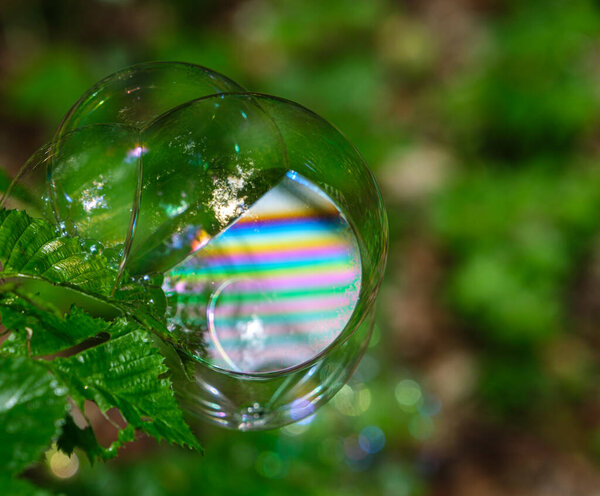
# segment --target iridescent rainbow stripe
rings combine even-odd
[[[334,341],[348,322],[358,299],[361,280],[361,268],[359,250],[353,231],[332,200],[311,183],[291,171],[282,182],[259,200],[232,225],[200,250],[170,272],[165,283],[166,292],[177,295],[176,316],[183,327],[191,333],[203,333],[209,359],[216,365],[227,369],[248,372],[275,370],[299,364],[313,357]]]

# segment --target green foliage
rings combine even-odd
[[[10,336],[7,344],[14,346],[15,342],[21,345],[28,341],[30,355],[37,356],[50,355],[71,348],[87,339],[91,338],[107,331],[109,327],[109,323],[102,320],[93,318],[75,305],[67,315],[63,316],[50,304],[45,302],[43,307],[41,302],[30,303],[21,297],[10,295],[0,300],[0,313],[3,325],[9,329],[17,331]]]
[[[0,89],[3,106],[2,160],[7,168],[21,161],[52,129],[76,96],[93,81],[120,68],[144,60],[180,60],[198,63],[225,73],[249,89],[274,93],[303,103],[343,129],[377,173],[380,166],[391,173],[377,177],[386,195],[392,239],[386,286],[379,305],[381,318],[382,342],[373,352],[382,373],[367,385],[373,396],[369,411],[351,418],[338,413],[334,403],[324,407],[304,433],[232,433],[204,427],[207,455],[202,461],[181,451],[162,451],[120,464],[82,464],[77,477],[52,483],[59,492],[76,495],[187,494],[280,494],[341,495],[459,493],[483,480],[489,492],[507,493],[506,480],[514,482],[513,493],[543,493],[547,477],[526,477],[529,472],[513,459],[520,440],[568,485],[569,470],[581,475],[581,466],[597,466],[600,442],[594,413],[597,409],[597,269],[593,263],[597,231],[599,175],[580,166],[584,156],[587,164],[597,163],[599,4],[590,0],[503,0],[499,2],[370,2],[305,0],[218,2],[188,0],[174,2],[70,2],[13,2],[2,12],[4,69]],[[468,390],[457,407],[446,394],[434,435],[453,440],[424,450],[409,430],[410,417],[399,410],[393,394],[398,369],[444,370],[456,345],[463,355],[445,376],[446,391]],[[429,197],[417,206],[398,204],[393,191],[397,184],[411,192],[411,179],[426,179],[434,174],[426,156],[412,168],[397,156],[432,145],[451,157],[457,181],[440,180],[441,195],[429,204]],[[386,435],[385,452],[370,467],[359,473],[348,467],[343,442],[369,424],[382,426]],[[160,327],[161,310],[150,311],[149,300],[163,304],[146,290],[156,281],[126,282],[114,299],[144,326]],[[589,363],[573,380],[584,396],[575,402],[556,384],[555,367],[548,364],[548,347],[556,347],[562,375]],[[80,430],[68,416],[58,443],[68,453],[68,441],[90,453],[95,449],[92,429]],[[501,431],[473,455],[473,444],[490,413]],[[264,453],[279,456],[285,473],[277,480],[263,474]],[[413,255],[433,252],[440,273],[432,293],[424,296],[419,289],[430,284],[428,258]],[[1,493],[34,494],[25,482],[0,476]],[[429,336],[419,324],[438,313],[440,293],[453,325],[435,320]],[[2,348],[12,347],[27,356],[26,335],[19,331]],[[564,341],[573,341],[589,355],[586,363],[580,351],[570,351]],[[433,222],[425,226],[420,209],[431,209]],[[586,494],[585,477],[576,474],[577,485]],[[594,444],[596,458],[588,463],[590,451],[584,443]],[[43,332],[32,333],[31,348],[35,348]],[[421,482],[442,473],[432,488]],[[488,448],[497,457],[489,470]],[[35,305],[54,300],[35,296]],[[474,396],[468,393],[471,382],[477,385]],[[546,448],[535,452],[536,441]]]
[[[65,287],[101,300],[128,314],[140,322],[159,327],[164,318],[166,306],[166,299],[161,287],[161,276],[146,276],[140,279],[131,279],[125,272],[121,278],[119,287],[114,287],[118,280],[118,270],[115,263],[103,255],[90,250],[85,242],[76,238],[66,237],[47,221],[33,218],[23,211],[11,210],[0,210],[0,261],[3,269],[0,276],[5,279],[26,280],[31,279]]]
[[[11,474],[17,474],[39,458],[42,450],[50,445],[57,437],[66,412],[66,389],[50,375],[44,364],[31,360],[26,357],[9,357],[2,357],[2,367],[0,371],[0,421],[2,427],[0,434],[0,465]]]
[[[544,370],[542,355],[545,346],[570,330],[568,294],[577,266],[587,254],[599,226],[597,213],[600,208],[599,169],[576,163],[565,171],[545,162],[524,165],[516,170],[491,169],[463,175],[437,199],[432,208],[432,225],[452,255],[454,264],[449,271],[446,292],[448,302],[469,329],[473,338],[485,349],[479,391],[483,406],[493,414],[523,420],[541,405],[547,406],[560,386],[560,379]]]
[[[74,47],[54,47],[29,59],[24,65],[5,82],[5,101],[13,109],[23,115],[37,115],[53,125],[66,113],[73,102],[73,95],[81,95],[89,85],[93,83],[94,78],[74,49]]]
[[[0,474],[0,486],[3,490],[3,494],[23,496],[50,496],[50,492],[41,489],[24,480],[13,478],[6,474]]]
[[[487,357],[480,387],[481,398],[485,401],[488,408],[496,415],[513,417],[526,415],[531,412],[548,408],[550,397],[553,391],[552,379],[546,375],[537,360],[526,354],[498,354]]]
[[[162,290],[163,275],[159,274],[155,274],[152,276],[145,276],[135,279],[125,279],[114,296],[115,300],[125,305],[140,319],[151,326],[153,322],[156,326],[156,321],[164,323],[167,304],[166,296]]]
[[[464,149],[493,157],[512,160],[567,153],[592,130],[597,121],[598,100],[594,75],[590,69],[593,45],[588,42],[600,32],[600,17],[590,1],[584,0],[568,2],[568,9],[561,1],[515,3],[510,16],[496,26],[488,51],[484,52],[485,58],[470,72],[461,74],[445,96],[447,112],[451,121],[451,131]]]
[[[99,444],[91,426],[83,428],[78,427],[75,423],[72,416],[68,414],[62,427],[61,434],[56,444],[58,449],[68,455],[72,455],[76,448],[82,449],[86,454],[91,463],[97,460],[106,460],[111,458],[117,454],[117,448],[127,441],[126,435],[130,435],[130,430],[124,433],[121,429],[118,440],[112,444],[109,448],[104,448]]]
[[[600,174],[595,168],[574,168],[570,171],[548,174],[543,167],[532,166],[513,173],[489,171],[464,177],[440,196],[432,212],[433,225],[454,255],[456,263],[450,275],[449,298],[457,310],[470,320],[478,338],[500,345],[521,345],[546,341],[563,328],[565,312],[562,292],[571,275],[577,260],[585,254],[585,249],[598,226],[597,212],[600,207],[600,190],[596,187]]]
[[[69,454],[77,447],[85,451],[91,460],[112,458],[124,443],[132,441],[137,429],[159,439],[198,450],[200,446],[188,427],[176,402],[163,358],[154,344],[154,329],[144,326],[141,321],[160,324],[164,295],[155,281],[144,287],[144,280],[132,282],[125,278],[123,289],[110,296],[116,280],[116,273],[103,256],[86,250],[85,243],[61,235],[46,221],[32,218],[23,212],[2,210],[0,214],[0,278],[4,282],[0,289],[0,313],[3,325],[11,333],[0,348],[0,405],[0,423],[5,427],[0,433],[0,465],[16,475],[39,459],[41,452],[55,441]],[[110,321],[92,316],[75,305],[66,313],[21,282],[25,280],[39,280],[97,298],[118,309],[123,316]],[[104,413],[117,407],[127,424],[119,429],[118,437],[108,449],[99,445],[91,428],[80,429],[70,418],[68,397],[84,412],[86,400],[94,401]],[[144,307],[156,299],[155,304],[144,314]],[[70,355],[65,357],[54,357],[58,353]],[[133,313],[142,317],[134,320]],[[54,358],[46,361],[39,357]]]
[[[101,255],[94,255],[85,251],[78,239],[61,236],[53,226],[41,219],[33,219],[24,212],[2,210],[0,214],[0,261],[3,267],[2,274],[4,278],[27,277],[45,280],[50,283],[73,287],[93,295],[108,296],[111,292],[117,273]]]
[[[171,442],[199,449],[199,445],[187,426],[173,396],[169,378],[159,378],[168,372],[161,355],[155,347],[149,334],[120,319],[113,323],[110,330],[112,339],[98,346],[88,349],[69,358],[60,358],[53,361],[53,369],[61,381],[68,386],[70,394],[82,410],[86,399],[93,401],[105,412],[111,408],[117,407],[130,426],[141,430],[160,440],[165,439]]]

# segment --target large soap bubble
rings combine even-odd
[[[290,101],[247,92],[226,77],[197,66],[175,63],[141,64],[109,76],[83,95],[62,121],[53,141],[33,156],[19,176],[40,192],[36,208],[70,235],[76,235],[107,253],[125,277],[162,274],[168,302],[167,327],[185,346],[170,358],[180,402],[190,411],[227,426],[245,430],[272,427],[308,416],[340,388],[359,360],[371,331],[374,302],[384,267],[387,237],[385,214],[374,179],[356,150],[335,128],[310,111]],[[176,366],[181,358],[194,372],[194,380]]]

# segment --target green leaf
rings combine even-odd
[[[117,275],[117,270],[111,267],[105,258],[100,255],[86,252],[78,239],[61,236],[51,224],[41,219],[34,219],[22,211],[0,210],[0,262],[2,266],[0,277],[6,278],[27,276],[44,280],[54,284],[69,286],[90,294],[109,296]]]
[[[0,315],[2,319],[2,324],[8,329],[20,332],[13,334],[12,343],[17,340],[22,344],[26,344],[27,336],[30,335],[30,353],[34,356],[39,356],[53,354],[73,347],[87,339],[94,337],[108,330],[110,323],[102,319],[92,317],[78,307],[73,306],[70,312],[63,316],[47,302],[43,305],[33,300],[13,295],[8,295],[0,300]]]
[[[0,489],[1,487],[3,496],[51,496],[51,493],[35,486],[25,480],[10,477],[6,474],[0,473]]]
[[[4,439],[0,434],[0,464],[7,465],[16,473],[35,460],[43,448],[56,438],[65,414],[65,394],[69,394],[83,410],[86,399],[96,402],[103,412],[113,408],[118,408],[129,425],[119,431],[118,438],[108,449],[99,445],[91,429],[80,429],[68,419],[61,432],[60,443],[63,450],[72,451],[77,445],[85,450],[91,460],[111,458],[123,444],[133,440],[137,428],[159,439],[200,450],[199,443],[191,432],[176,401],[162,356],[154,346],[149,329],[164,333],[165,298],[161,288],[161,278],[124,279],[124,284],[111,296],[117,273],[103,256],[87,252],[79,239],[64,237],[47,221],[32,218],[23,212],[0,210],[0,278],[39,280],[57,286],[63,286],[84,294],[91,295],[126,313],[130,321],[122,317],[110,322],[93,317],[74,305],[66,314],[49,302],[49,298],[13,283],[5,283],[0,286],[0,314],[4,327],[13,331],[0,350],[0,359],[4,364],[0,381],[0,404],[11,405],[21,395],[25,404],[23,414],[13,418],[13,405],[0,412],[0,424],[9,425]],[[29,357],[54,354],[73,347],[102,333],[107,333],[112,339],[67,358],[61,358],[48,362],[37,362]],[[33,378],[20,390],[19,374]],[[28,419],[26,408],[39,408]],[[44,428],[35,425],[43,420],[50,423]],[[30,402],[27,395],[34,395]]]
[[[18,474],[28,466],[37,461],[42,451],[57,437],[66,412],[66,389],[48,373],[48,369],[42,363],[23,357],[2,357],[0,361],[0,432],[0,466],[9,473]]]
[[[134,440],[133,426],[120,430],[118,439],[107,448],[102,447],[98,442],[96,437],[91,427],[79,428],[75,423],[71,415],[67,415],[65,423],[62,429],[62,433],[57,442],[57,447],[62,451],[68,455],[72,454],[75,448],[79,448],[83,450],[92,464],[98,460],[107,460],[112,458],[117,455],[117,449],[127,442]]]
[[[88,349],[72,357],[55,359],[52,363],[52,367],[60,379],[69,387],[69,392],[82,410],[86,399],[94,401],[104,413],[111,408],[118,408],[124,418],[130,425],[147,433],[158,439],[200,450],[199,443],[191,432],[174,397],[170,380],[163,376],[169,371],[163,362],[164,359],[155,346],[149,334],[122,319],[117,319],[109,332],[115,336],[109,341],[93,348]]]
[[[63,286],[96,298],[134,317],[146,326],[151,327],[160,332],[165,317],[166,299],[161,287],[162,275],[147,276],[132,280],[125,272],[121,278],[122,283],[113,296],[114,285],[118,278],[118,270],[109,264],[107,258],[100,254],[88,251],[79,239],[63,236],[53,225],[42,219],[34,219],[22,211],[0,209],[0,279],[23,278],[37,279],[54,285]]]
[[[148,275],[137,278],[123,278],[123,283],[114,296],[114,300],[124,306],[126,310],[136,315],[136,317],[149,327],[156,328],[155,323],[164,323],[165,319],[167,304],[166,297],[162,289],[162,285],[164,278],[162,274],[155,274],[151,276]]]

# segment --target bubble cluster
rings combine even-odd
[[[52,141],[30,158],[16,179],[39,193],[30,208],[54,222],[66,235],[77,236],[95,253],[102,253],[118,270],[114,288],[125,278],[135,283],[160,275],[167,300],[168,329],[191,357],[218,370],[244,374],[277,373],[309,364],[346,339],[372,309],[384,266],[387,237],[385,214],[375,182],[357,151],[334,127],[310,111],[290,101],[246,91],[235,82],[206,68],[182,63],[153,63],[137,65],[109,76],[87,91],[64,117]],[[239,404],[239,417],[231,425],[266,426],[274,403],[249,397]],[[229,418],[222,405],[238,403],[223,399],[223,386],[197,380],[215,419]],[[293,421],[314,413],[315,397],[290,398],[286,415]],[[344,357],[322,381],[329,389],[341,387],[351,366]],[[333,395],[317,384],[310,389],[320,402]],[[7,206],[20,206],[12,187],[5,196]],[[248,405],[257,404],[256,414],[248,415]]]

